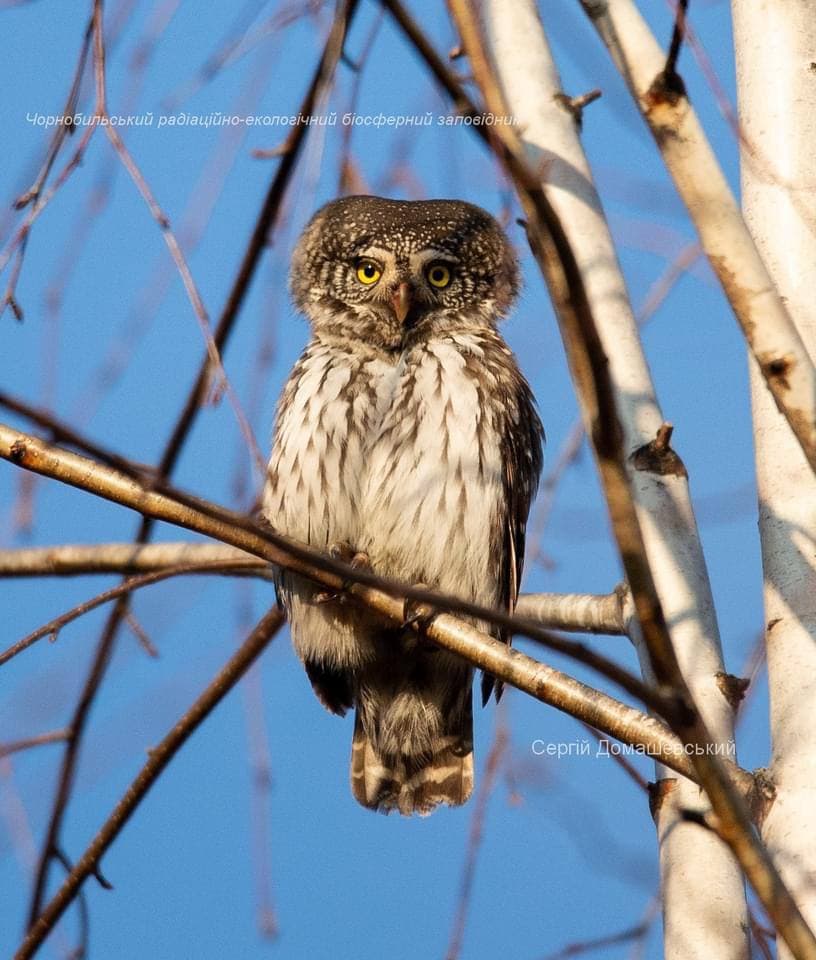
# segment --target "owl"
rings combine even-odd
[[[442,591],[493,608],[513,610],[522,570],[526,522],[540,473],[543,433],[530,388],[496,327],[515,299],[519,281],[516,257],[500,226],[483,209],[457,200],[403,201],[357,195],[331,202],[318,211],[306,227],[293,254],[290,285],[294,305],[309,321],[312,337],[288,379],[279,401],[262,511],[273,528],[330,555],[360,563],[389,578]],[[464,660],[435,646],[407,624],[393,625],[292,573],[280,571],[277,590],[289,618],[293,644],[319,700],[336,715],[355,709],[351,765],[352,794],[365,808],[426,815],[440,804],[461,805],[473,788],[472,669]],[[495,683],[487,675],[481,682],[484,703]],[[506,641],[500,630],[476,624]]]

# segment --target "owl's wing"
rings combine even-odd
[[[526,527],[530,507],[536,492],[542,467],[542,445],[544,434],[528,384],[522,378],[517,397],[517,421],[508,423],[503,442],[504,473],[503,478],[505,513],[498,535],[500,606],[512,614],[518,597],[524,564]],[[497,702],[502,694],[502,684],[485,672],[482,677],[482,700],[485,705],[494,689]],[[500,630],[499,639],[509,645],[511,640],[510,631]]]

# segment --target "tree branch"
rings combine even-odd
[[[0,653],[0,665],[4,664],[42,638],[49,636],[55,641],[60,630],[68,624],[104,604],[129,594],[133,591],[173,577],[193,573],[205,574],[221,573],[220,567],[204,564],[193,566],[185,564],[169,566],[161,570],[139,576],[128,577],[117,585],[74,607],[35,630]],[[131,622],[131,628],[141,637],[137,628]],[[131,615],[127,613],[126,619]]]
[[[0,743],[0,758],[37,746],[63,742],[68,739],[70,735],[70,731],[66,729],[60,729],[41,734],[4,743]]]
[[[92,440],[68,424],[56,417],[51,411],[36,407],[19,398],[0,389],[0,406],[24,418],[47,432],[51,439],[86,453],[95,459],[131,476],[150,478],[155,472],[154,468],[131,460]]]
[[[72,788],[75,767],[89,709],[106,672],[119,627],[128,610],[127,593],[119,597],[105,624],[70,724],[72,735],[67,744],[60,772],[57,791],[36,873],[29,918],[32,922],[41,908],[51,855],[57,848],[60,829]],[[212,338],[212,343],[219,354],[223,352],[255,273],[270,233],[278,219],[282,203],[296,166],[308,127],[306,123],[299,123],[293,129],[266,196],[236,277]],[[338,10],[318,64],[300,109],[300,116],[307,118],[332,80],[342,49],[347,28],[355,12],[358,0],[338,0]],[[209,350],[201,362],[197,376],[164,450],[156,472],[156,480],[161,481],[172,473],[197,416],[206,398],[210,382],[211,363]],[[93,23],[100,48],[102,41],[102,0],[93,0]],[[135,536],[138,543],[146,542],[151,533],[153,519],[144,517]],[[96,77],[97,89],[97,107],[103,106],[103,79],[101,57],[98,52]],[[96,124],[88,127],[88,135],[96,129]]]
[[[482,0],[481,13],[490,64],[514,118],[528,166],[536,173],[570,244],[584,283],[587,301],[608,368],[608,376],[621,431],[620,448],[628,456],[625,467],[642,535],[645,562],[649,565],[681,671],[709,732],[727,756],[734,750],[734,711],[715,679],[725,672],[715,607],[694,514],[685,466],[670,445],[671,427],[664,419],[642,346],[639,327],[618,262],[617,253],[572,111],[566,108],[558,71],[534,0],[517,0],[509,10],[500,0]],[[696,784],[675,779],[669,802],[661,804],[656,821],[664,912],[663,943],[666,960],[687,960],[691,956],[726,955],[732,960],[749,960],[745,883],[729,851],[715,835],[675,828],[679,806],[699,806],[707,802]],[[597,417],[596,396],[579,385],[578,398],[586,430],[591,436]],[[653,683],[649,654],[636,628],[632,633],[645,679]],[[663,779],[667,773],[658,767],[655,779]]]
[[[269,564],[240,549],[206,543],[164,542],[140,546],[124,543],[89,545],[66,545],[0,550],[0,578],[43,576],[69,576],[117,573],[129,575],[164,572],[164,576],[197,575],[251,576],[272,581],[275,575]],[[627,588],[622,584],[609,594],[521,594],[514,611],[517,617],[538,622],[552,629],[574,632],[611,635],[626,635],[631,602]]]
[[[413,629],[425,631],[429,639],[537,699],[586,722],[597,729],[658,759],[674,770],[695,780],[695,774],[684,749],[663,723],[501,643],[454,616],[437,610],[452,610],[511,629],[591,665],[658,710],[666,707],[664,700],[616,664],[578,644],[563,640],[532,622],[417,587],[396,583],[324,556],[261,525],[201,500],[196,508],[167,494],[145,489],[134,480],[87,459],[0,425],[0,456],[27,469],[57,479],[143,513],[216,538],[307,577],[333,591],[345,591],[350,597],[396,623],[405,623],[405,601],[409,599],[424,606],[428,622]],[[753,790],[753,777],[732,764],[729,768],[742,790]]]
[[[582,6],[604,42],[653,135],[667,167],[697,229],[704,250],[722,286],[753,355],[778,408],[795,435],[812,470],[816,471],[816,368],[755,245],[715,155],[686,96],[665,82],[664,54],[632,0],[581,0]]]
[[[273,531],[271,527],[164,485],[162,492],[146,488],[136,480],[97,463],[0,424],[0,457],[41,475],[49,476],[140,512],[145,518],[164,520],[210,536],[303,575],[336,593],[345,592],[400,624],[406,620],[404,608],[406,600],[428,605],[435,611],[451,611],[509,629],[590,666],[660,713],[667,711],[671,704],[638,678],[611,660],[583,645],[543,629],[534,622],[452,596],[394,581],[333,559]]]
[[[30,928],[21,946],[15,955],[15,960],[26,960],[32,956],[79,892],[84,881],[97,872],[101,858],[124,827],[149,790],[179,750],[223,698],[236,684],[278,631],[284,621],[283,614],[276,607],[267,612],[241,646],[211,682],[189,710],[185,713],[156,747],[150,751],[149,758],[84,853],[71,869],[63,884]]]
[[[676,697],[674,708],[663,711],[671,727],[691,749],[692,761],[719,823],[719,836],[728,844],[784,939],[798,958],[816,958],[816,941],[764,846],[754,834],[748,810],[718,759],[719,746],[712,740],[679,666],[649,563],[627,471],[621,425],[617,414],[615,393],[581,273],[562,225],[528,163],[515,131],[511,126],[494,126],[493,150],[513,181],[528,219],[528,240],[549,288],[560,323],[574,382],[591,415],[592,437],[613,529],[653,671],[660,688]],[[478,21],[468,0],[448,0],[487,109],[499,116],[509,116],[484,49]],[[816,441],[813,450],[816,465]]]

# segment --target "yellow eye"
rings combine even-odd
[[[443,264],[438,263],[430,265],[426,275],[429,282],[432,286],[438,289],[442,289],[448,286],[451,280],[451,272],[449,268]]]
[[[374,262],[370,260],[360,260],[357,265],[356,274],[359,281],[365,285],[371,285],[377,282],[381,276],[381,271],[378,265]]]

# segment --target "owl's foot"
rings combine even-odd
[[[410,598],[406,598],[403,604],[403,628],[410,628],[416,626],[419,637],[424,640],[429,627],[439,612],[428,603]],[[414,588],[428,591],[428,586],[423,583],[415,583]]]
[[[329,556],[333,559],[342,561],[355,569],[366,570],[371,570],[370,558],[366,553],[354,550],[348,542],[337,542],[330,545],[328,550]],[[333,602],[346,603],[346,592],[354,580],[346,580],[340,591],[322,591],[316,594],[313,601],[317,604],[323,604]]]

